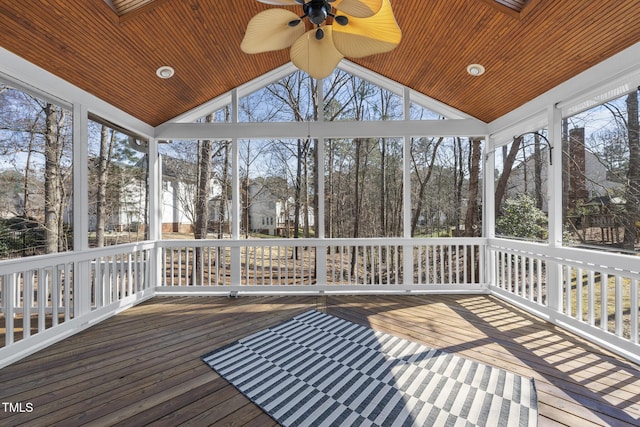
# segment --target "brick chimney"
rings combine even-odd
[[[568,157],[568,177],[569,181],[568,186],[568,199],[569,209],[574,208],[579,200],[586,201],[589,196],[586,188],[585,165],[586,161],[585,148],[585,128],[574,128],[569,131]]]

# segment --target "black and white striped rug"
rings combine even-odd
[[[533,380],[496,368],[488,366],[315,311],[310,311],[274,327],[259,332],[203,356],[201,359],[283,426],[537,426],[537,396]]]

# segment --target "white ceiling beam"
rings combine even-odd
[[[426,136],[450,136],[454,137],[483,136],[488,133],[486,124],[474,119],[463,119],[459,120],[430,120],[416,121],[398,120],[354,122],[348,121],[326,122],[261,123],[240,123],[236,124],[216,123],[168,123],[157,127],[155,137],[160,140],[185,139],[223,139],[232,138],[249,139],[298,138],[307,136],[329,138],[384,137],[401,137],[405,135]]]

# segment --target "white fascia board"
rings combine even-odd
[[[404,95],[404,86],[397,82],[350,61],[344,59],[339,63],[338,68],[348,73],[352,74],[400,96]],[[277,81],[299,70],[290,62],[244,84],[237,87],[238,97],[241,98],[257,91],[272,83]],[[232,99],[232,92],[230,91],[196,107],[164,123],[192,123],[210,113],[230,104]],[[476,119],[469,115],[448,105],[415,91],[410,90],[410,101],[429,109],[450,119]]]
[[[367,68],[361,66],[350,61],[343,59],[338,66],[342,70],[359,77],[391,92],[395,93],[400,96],[404,96],[404,92],[405,86],[395,81],[381,75]],[[480,123],[484,123],[474,117],[444,103],[429,97],[422,93],[409,89],[410,93],[410,101],[441,115],[449,119],[472,119],[476,120]]]
[[[232,103],[232,91],[229,91],[186,112],[164,123],[192,123],[210,113],[218,110],[223,107]],[[255,92],[274,82],[279,80],[292,73],[298,70],[292,63],[288,63],[260,76],[236,88],[239,98]]]
[[[397,82],[383,76],[367,68],[361,66],[345,59],[344,59],[338,64],[338,68],[350,74],[354,75],[363,79],[382,88],[401,96],[403,96],[404,86]]]
[[[474,119],[462,119],[460,120],[436,120],[408,121],[402,120],[353,122],[349,121],[339,122],[304,122],[282,123],[240,123],[236,124],[216,123],[169,123],[156,128],[156,139],[161,140],[186,139],[227,139],[236,138],[243,139],[254,138],[258,139],[287,138],[297,138],[309,136],[316,138],[394,137],[401,137],[406,135],[419,136],[444,136],[459,137],[482,136],[487,134],[487,125]]]
[[[423,93],[412,90],[410,90],[410,101],[441,115],[449,119],[463,119],[476,120],[480,123],[485,123],[478,119],[451,106],[442,102],[429,97]]]
[[[533,132],[547,127],[548,123],[548,112],[544,110],[536,114],[520,121],[511,126],[489,136],[492,142],[492,147],[495,148],[505,145],[513,141],[514,138],[529,132]]]
[[[640,42],[590,68],[530,101],[488,124],[490,134],[496,134],[532,117],[547,111],[548,107],[561,103],[566,104],[585,97],[610,83],[614,82],[634,73],[640,65]]]
[[[5,49],[0,47],[0,77],[4,77],[10,82],[34,92],[34,95],[41,96],[48,100],[70,108],[74,104],[80,104],[86,106],[89,111],[103,118],[135,133],[148,137],[152,137],[154,133],[154,127],[118,109],[110,104],[33,64]]]

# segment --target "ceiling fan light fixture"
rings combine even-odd
[[[480,64],[471,64],[467,66],[467,70],[468,74],[475,77],[484,74],[485,70],[484,66]]]
[[[168,79],[174,76],[175,72],[175,71],[172,67],[168,66],[161,66],[156,70],[156,74],[159,78],[164,79]]]

